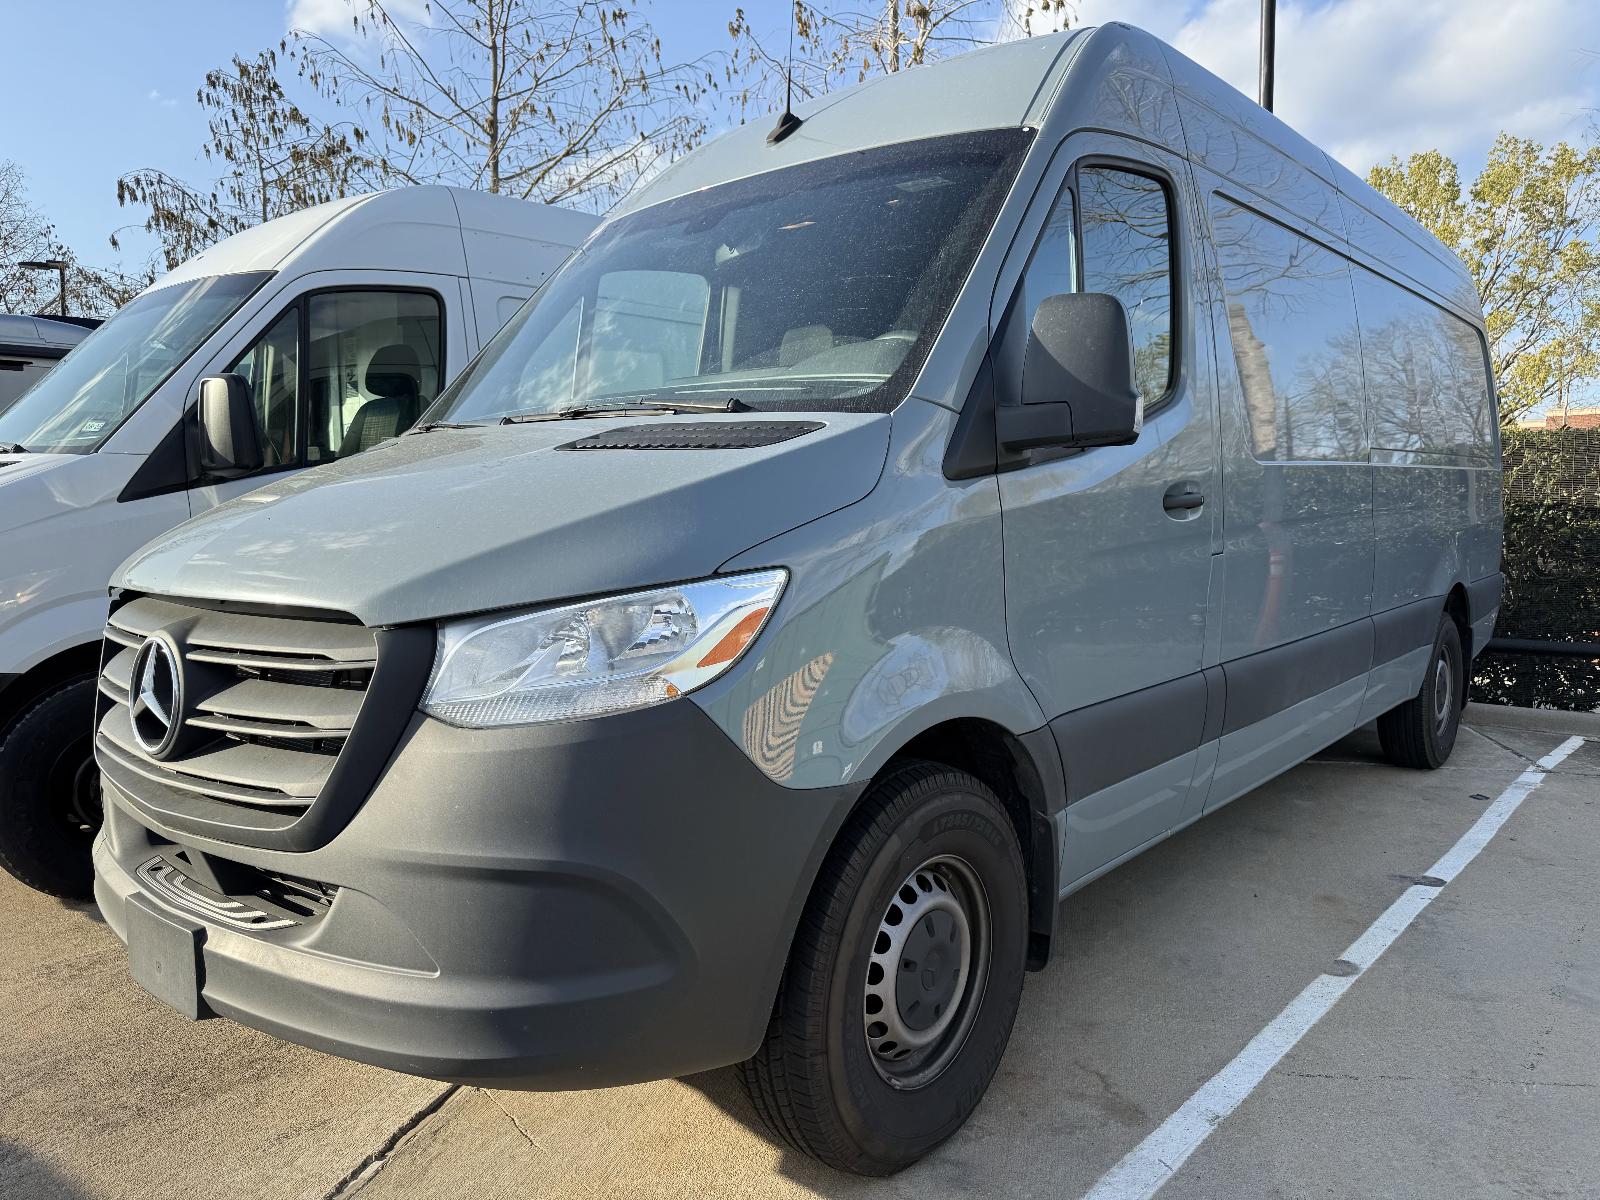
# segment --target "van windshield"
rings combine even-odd
[[[89,453],[99,446],[270,276],[270,272],[252,272],[200,278],[151,291],[131,301],[66,356],[61,362],[0,416],[0,444],[16,444],[31,452]]]
[[[628,215],[608,225],[513,318],[428,415],[429,421],[476,422],[598,405],[741,402],[756,409],[886,411],[903,398],[936,336],[1014,177],[1031,134],[1022,128],[953,135],[830,157],[702,190]]]

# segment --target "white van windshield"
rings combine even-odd
[[[80,344],[0,417],[0,445],[45,453],[87,453],[93,451],[269,277],[271,272],[251,272],[201,278],[164,287],[135,298]]]
[[[606,227],[509,323],[432,410],[427,419],[461,423],[530,416],[595,405],[740,403],[756,409],[886,411],[903,398],[937,334],[1015,176],[1031,134],[1021,129],[1001,129],[924,140],[829,157],[705,189],[625,216]]]

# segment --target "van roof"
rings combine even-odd
[[[793,105],[804,124],[775,146],[765,142],[778,114],[764,114],[713,140],[668,167],[615,210],[618,215],[711,185],[841,153],[948,134],[1036,123],[1055,88],[1071,48],[1088,36],[1083,29],[993,45],[909,70],[871,77],[867,81]]]
[[[69,349],[91,333],[92,329],[77,324],[33,316],[0,314],[0,344],[25,348],[38,347],[43,350],[63,351]]]
[[[775,146],[765,142],[777,114],[762,116],[710,142],[661,172],[615,211],[619,215],[710,186],[833,155],[946,134],[1014,126],[1050,127],[1049,133],[1064,134],[1077,127],[1123,131],[1175,147],[1186,144],[1176,98],[1204,108],[1238,133],[1237,146],[1197,145],[1207,130],[1191,130],[1187,148],[1196,161],[1209,162],[1215,150],[1219,173],[1230,174],[1223,159],[1245,156],[1238,147],[1261,143],[1304,170],[1307,202],[1294,215],[1321,225],[1331,241],[1364,248],[1390,268],[1477,318],[1477,294],[1460,260],[1414,220],[1321,149],[1225,81],[1145,31],[1119,22],[1000,44],[866,82],[794,105],[804,124]],[[1282,182],[1265,186],[1267,197],[1296,203]]]
[[[204,276],[284,268],[292,259],[299,270],[375,268],[473,276],[520,283],[518,257],[504,254],[505,240],[530,241],[570,249],[581,243],[599,221],[594,215],[498,195],[445,186],[415,186],[342,198],[269,221],[216,243],[156,281],[151,289]]]

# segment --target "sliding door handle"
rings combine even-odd
[[[1204,503],[1204,497],[1198,486],[1191,482],[1179,482],[1166,489],[1163,499],[1163,507],[1168,512],[1188,512],[1199,509]]]

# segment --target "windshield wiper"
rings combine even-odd
[[[735,396],[725,401],[711,402],[645,399],[618,403],[575,406],[549,412],[506,415],[500,418],[501,425],[584,419],[594,417],[625,415],[750,412],[758,411]]]
[[[18,454],[30,452],[27,447],[19,443],[9,442],[0,442],[0,453]]]
[[[442,429],[459,429],[480,428],[485,427],[480,423],[458,423],[440,420],[417,426],[407,431],[408,435],[420,434]]]

